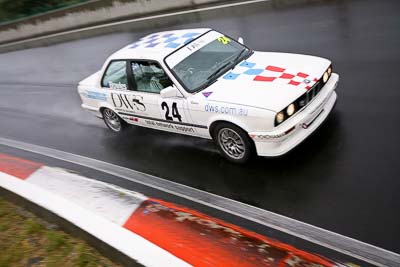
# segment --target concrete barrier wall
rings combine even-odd
[[[0,26],[0,53],[18,50],[51,45],[68,41],[119,32],[151,32],[154,27],[160,28],[167,28],[174,25],[183,25],[229,16],[240,17],[243,11],[242,4],[247,4],[246,12],[256,14],[261,10],[273,12],[290,7],[299,7],[312,6],[328,2],[333,2],[338,0],[219,0],[134,0],[128,3],[116,2],[109,0],[90,1],[90,8],[86,6],[73,7],[75,13],[69,13],[65,10],[61,10],[54,13],[27,19],[15,25]],[[193,9],[202,10],[192,13]],[[112,6],[104,5],[108,1]],[[229,8],[223,4],[232,4]],[[132,14],[127,17],[123,14]],[[161,4],[157,7],[156,2]]]
[[[220,2],[234,2],[234,0],[144,0],[122,1],[100,0],[98,1],[92,1],[86,4],[75,7],[63,9],[11,23],[0,26],[0,44],[2,44],[25,39],[73,29],[116,21],[123,19],[133,18],[147,15],[160,13],[175,10],[192,9],[198,6],[213,4]]]

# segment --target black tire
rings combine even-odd
[[[104,108],[102,111],[103,118],[104,122],[109,129],[115,133],[120,133],[124,131],[127,125],[127,123],[122,119],[112,110],[108,108]]]
[[[218,144],[219,149],[226,159],[234,163],[238,163],[242,164],[248,162],[252,156],[254,152],[254,145],[252,141],[244,130],[237,126],[230,123],[222,122],[217,124],[213,131],[213,140]]]

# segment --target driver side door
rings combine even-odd
[[[135,60],[130,62],[132,82],[134,90],[134,94],[137,95],[146,107],[146,113],[141,116],[137,116],[141,125],[152,128],[179,133],[195,134],[195,128],[190,126],[192,122],[187,107],[187,101],[183,96],[179,96],[166,98],[162,98],[160,94],[161,90],[169,87],[174,86],[171,80],[158,62],[142,60]]]

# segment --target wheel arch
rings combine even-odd
[[[106,108],[111,109],[113,111],[120,117],[120,116],[116,110],[112,106],[105,102],[103,102],[99,105],[98,109],[101,115],[102,118],[103,116],[103,110]]]
[[[216,117],[218,118],[214,118],[214,120],[210,121],[208,124],[209,133],[212,138],[214,137],[214,131],[216,126],[220,123],[226,123],[234,125],[237,127],[241,128],[242,130],[248,134],[249,132],[248,126],[239,120],[225,117]],[[251,140],[250,136],[249,137]]]
[[[248,130],[245,129],[248,127],[242,127],[243,123],[236,123],[237,121],[228,120],[220,119],[221,120],[216,120],[211,123],[209,128],[210,134],[217,145],[219,149],[224,156],[226,158],[230,161],[237,163],[244,163],[248,161],[255,153],[256,149],[254,141],[250,136]],[[225,127],[233,129],[238,134],[242,136],[244,140],[243,141],[245,145],[246,149],[242,150],[245,152],[241,158],[232,158],[233,156],[227,153],[231,154],[224,149],[220,141],[218,136],[214,137],[216,129],[220,124],[225,124],[219,128]],[[238,132],[236,131],[241,130]]]

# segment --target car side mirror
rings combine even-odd
[[[164,98],[182,97],[182,96],[178,89],[173,85],[171,86],[170,86],[161,90],[160,93],[161,97]]]
[[[244,44],[244,40],[241,36],[240,38],[239,36],[238,41],[240,44]]]

